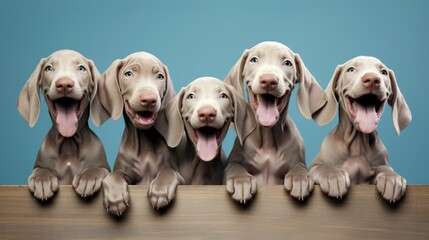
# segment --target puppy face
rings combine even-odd
[[[263,126],[272,126],[278,121],[279,115],[286,107],[290,93],[295,85],[296,73],[294,55],[287,47],[279,43],[270,42],[258,45],[251,49],[248,55],[243,71],[243,80],[245,84],[249,98],[250,103],[254,110],[258,121]]]
[[[137,56],[131,56],[118,73],[118,79],[122,87],[122,94],[125,107],[126,113],[136,127],[142,129],[149,129],[154,123],[158,112],[161,107],[161,103],[162,95],[164,92],[167,78],[167,74],[159,61],[151,56],[145,55],[139,55]]]
[[[232,94],[222,81],[212,78],[201,78],[194,81],[185,89],[183,94],[181,112],[185,127],[189,137],[197,149],[197,153],[203,161],[210,161],[218,154],[220,146],[226,135],[229,125],[232,120],[234,115],[233,98]]]
[[[372,133],[376,128],[384,109],[385,104],[391,95],[391,82],[389,70],[384,64],[377,59],[372,57],[366,57],[360,56],[349,61],[344,65],[340,74],[336,88],[336,93],[338,94],[341,107],[346,110],[347,115],[354,124],[357,129],[366,134]]]
[[[119,59],[113,62],[109,68],[103,73],[99,81],[99,87],[91,108],[91,116],[96,126],[99,126],[109,118],[116,120],[121,116],[125,109],[126,114],[128,118],[137,129],[147,129],[153,126],[159,110],[175,96],[174,88],[168,73],[167,67],[157,58],[152,54],[145,52],[137,52],[128,56],[124,59]]]
[[[47,103],[50,114],[55,121],[56,126],[62,136],[66,137],[70,137],[74,135],[78,128],[78,123],[86,109],[91,98],[96,89],[96,79],[100,76],[92,61],[87,59],[77,52],[70,50],[59,50],[46,58],[42,59],[22,90],[18,102],[18,109],[25,119],[29,121],[31,128],[37,120],[40,110],[39,90],[41,88]]]

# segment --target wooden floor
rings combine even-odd
[[[403,239],[408,240],[429,239],[429,186],[409,186],[405,198],[397,204],[393,205],[382,200],[372,185],[353,186],[347,197],[341,200],[331,199],[323,195],[317,185],[310,199],[303,203],[298,202],[287,195],[282,186],[259,186],[256,198],[246,207],[231,201],[223,186],[179,186],[176,200],[170,208],[161,212],[152,209],[146,197],[147,186],[130,186],[131,206],[123,217],[119,218],[110,216],[103,207],[101,194],[90,200],[82,200],[73,190],[71,186],[61,186],[59,192],[51,202],[42,204],[33,198],[25,186],[0,186],[0,239],[172,239],[310,239],[314,240],[325,239]]]

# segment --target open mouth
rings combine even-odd
[[[349,96],[346,96],[346,101],[348,110],[351,116],[354,118],[354,122],[358,127],[360,131],[366,134],[372,133],[376,128],[383,112],[386,100],[380,100],[376,95],[372,94],[366,94],[357,98],[353,98]]]
[[[83,111],[85,101],[81,100],[77,100],[67,97],[63,97],[55,100],[48,99],[47,104],[48,102],[48,107],[51,114],[55,120],[57,125],[57,128],[62,136],[67,137],[71,137],[76,133],[78,126],[78,120],[81,116]]]
[[[156,119],[157,115],[157,112],[148,110],[138,111],[134,111],[130,106],[128,101],[125,102],[126,110],[129,116],[132,120],[135,126],[141,128],[147,128],[151,127],[154,123]]]
[[[208,126],[202,127],[197,129],[193,129],[188,123],[188,127],[191,131],[190,130],[190,134],[196,144],[197,153],[201,160],[206,161],[210,161],[214,159],[218,153],[220,146],[224,139],[226,135],[228,129],[229,123],[226,123],[222,128],[218,129]]]
[[[250,102],[253,107],[256,111],[257,118],[260,124],[267,127],[273,126],[277,121],[280,113],[284,108],[286,104],[286,98],[290,91],[288,90],[285,94],[280,97],[276,97],[270,94],[255,94],[250,87],[248,89]]]

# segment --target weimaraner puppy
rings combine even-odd
[[[108,175],[102,183],[103,201],[105,207],[110,214],[121,215],[129,205],[130,198],[128,191],[128,184],[149,184],[164,166],[165,160],[165,154],[167,147],[162,137],[153,126],[160,110],[176,95],[166,66],[156,57],[146,52],[136,52],[123,59],[114,61],[111,65],[102,75],[99,81],[99,89],[90,113],[97,127],[109,118],[116,120],[123,114],[125,123],[125,127],[122,139],[115,163],[113,172]]]
[[[130,199],[128,191],[128,184],[149,184],[157,175],[160,170],[168,166],[165,159],[168,147],[164,142],[163,138],[153,126],[158,116],[158,112],[175,96],[174,87],[166,66],[152,54],[145,52],[136,52],[123,59],[115,60],[101,77],[99,83],[99,90],[94,100],[93,108],[91,110],[91,115],[97,127],[110,118],[117,120],[124,113],[125,127],[115,164],[114,171],[105,178],[102,184],[103,200],[104,206],[110,214],[121,215],[128,208]]]
[[[156,126],[165,139],[170,149],[170,160],[175,162],[175,168],[162,170],[156,179],[151,183],[149,197],[153,206],[165,206],[173,199],[177,184],[222,184],[223,174],[226,158],[221,146],[231,123],[235,123],[239,138],[255,128],[244,121],[252,113],[245,101],[234,89],[218,79],[210,77],[204,77],[195,80],[182,90],[166,107],[160,114],[156,122]]]
[[[29,123],[29,127],[33,127],[37,121],[40,111],[40,89],[43,92],[53,124],[46,136],[38,153],[32,174],[28,180],[29,189],[37,199],[44,200],[51,198],[58,189],[58,184],[72,184],[76,192],[83,197],[91,196],[99,190],[102,181],[110,170],[107,162],[103,145],[93,131],[88,127],[89,106],[97,90],[97,80],[100,75],[94,63],[77,52],[70,50],[59,50],[48,57],[42,59],[30,77],[20,93],[18,101],[18,110]]]
[[[386,200],[394,202],[400,199],[406,191],[406,181],[391,168],[388,163],[388,153],[375,130],[378,124],[386,102],[392,107],[392,116],[395,129],[398,135],[411,121],[411,113],[400,91],[395,78],[394,72],[386,67],[381,61],[373,57],[359,56],[337,67],[335,72],[326,90],[328,102],[315,116],[316,121],[323,126],[332,120],[336,112],[338,102],[339,108],[339,123],[324,140],[319,153],[310,166],[310,172],[316,184],[320,185],[322,191],[332,197],[339,198],[346,194],[351,183],[359,184],[372,182],[377,185],[377,189]]]
[[[288,103],[293,89],[299,82],[299,87],[297,95],[299,109],[304,118],[311,118],[314,113],[326,103],[326,96],[314,78],[307,69],[300,57],[283,44],[276,42],[262,42],[249,50],[245,50],[241,57],[231,70],[225,81],[239,91],[242,97],[246,91],[253,113],[253,118],[247,118],[247,121],[257,121],[257,129],[242,137],[242,144],[236,140],[228,160],[225,174],[227,191],[231,194],[234,200],[246,203],[256,192],[258,184],[283,184],[293,197],[303,200],[313,190],[313,181],[307,171],[305,159],[305,146],[297,128],[287,113]]]

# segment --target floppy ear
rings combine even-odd
[[[326,104],[320,109],[314,113],[313,114],[313,118],[320,126],[328,124],[333,118],[334,117],[337,110],[338,97],[336,93],[336,89],[339,77],[340,77],[343,67],[343,65],[338,65],[334,73],[332,78],[327,87],[325,91],[326,96],[327,100]]]
[[[162,64],[164,71],[166,74],[166,84],[163,96],[161,100],[162,106],[161,104],[161,108],[163,108],[174,98],[176,94],[174,89],[173,82],[170,77],[168,69],[164,64]]]
[[[185,88],[182,88],[178,95],[175,96],[159,113],[154,125],[157,130],[163,137],[167,143],[170,148],[174,148],[178,146],[182,137],[184,133],[184,124],[182,118],[181,111],[183,98],[185,93]]]
[[[111,65],[101,76],[98,81],[98,89],[92,101],[91,110],[91,117],[95,125],[98,127],[111,117],[113,120],[117,120],[122,114],[123,110],[123,101],[121,92],[121,88],[118,77],[118,73],[123,64],[123,60],[115,60]]]
[[[230,85],[234,88],[236,89],[240,96],[244,97],[243,80],[243,70],[249,54],[250,50],[246,49],[243,53],[239,60],[236,63],[230,71],[226,78],[225,77],[224,82]]]
[[[38,119],[40,111],[40,84],[42,69],[46,61],[46,58],[42,58],[39,63],[31,75],[22,89],[19,96],[17,105],[19,112],[26,121],[29,122],[29,126],[33,128]]]
[[[95,65],[93,61],[85,58],[86,61],[89,67],[89,68],[91,75],[91,87],[90,85],[91,90],[90,94],[91,94],[90,100],[92,106],[92,102],[97,92],[98,82],[101,75]]]
[[[391,84],[392,89],[392,93],[388,100],[389,105],[392,107],[392,114],[393,124],[396,131],[398,135],[399,135],[402,130],[406,128],[411,121],[412,119],[412,115],[410,110],[403,96],[400,91],[399,87],[398,87],[394,73],[392,70],[389,70],[389,76]]]
[[[313,114],[318,110],[323,107],[326,103],[326,96],[323,90],[304,64],[302,60],[298,54],[294,54],[294,58],[296,65],[297,75],[299,83],[300,83],[297,95],[298,103],[298,107],[302,115],[307,119],[311,119]]]
[[[232,99],[234,110],[234,119],[233,119],[235,131],[240,142],[242,145],[247,136],[249,136],[256,128],[257,123],[252,110],[250,106],[238,92],[232,87],[226,84],[225,85],[229,92]]]

